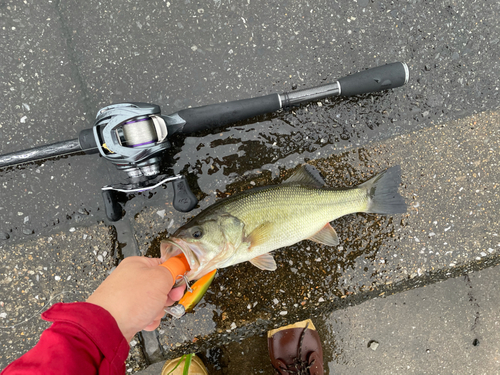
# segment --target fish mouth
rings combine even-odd
[[[191,269],[186,274],[189,280],[196,274],[201,265],[200,260],[202,253],[201,249],[195,244],[191,244],[186,242],[181,239],[175,238],[172,238],[162,241],[168,245],[165,249],[166,253],[169,258],[176,256],[182,253],[186,258]]]

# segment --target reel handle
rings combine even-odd
[[[116,192],[112,190],[102,190],[102,195],[104,203],[105,211],[107,217],[111,222],[115,222],[120,220],[123,216],[123,211],[122,207],[118,201]]]
[[[180,178],[175,180],[172,182],[174,190],[173,206],[177,211],[184,212],[189,212],[198,204],[198,200],[194,194],[191,190],[185,176],[181,176]]]
[[[185,176],[180,175],[172,177],[167,177],[160,175],[149,181],[148,185],[144,186],[129,184],[122,184],[108,185],[102,188],[102,195],[104,202],[106,217],[112,222],[116,222],[122,218],[124,212],[122,206],[118,200],[118,194],[123,193],[128,194],[142,192],[156,188],[167,183],[172,183],[174,191],[173,206],[177,211],[184,212],[190,212],[198,203],[198,199],[191,190]]]

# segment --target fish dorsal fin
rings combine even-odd
[[[322,187],[326,185],[325,181],[318,170],[313,166],[308,164],[304,164],[291,176],[283,182],[288,183],[294,183],[310,185],[317,187]]]
[[[264,222],[253,230],[247,237],[248,241],[251,243],[250,247],[252,247],[260,245],[264,243],[270,239],[272,233],[273,225],[271,222]]]
[[[262,255],[261,255],[250,260],[251,263],[255,266],[262,270],[274,271],[278,268],[277,267],[276,263],[273,257],[270,253],[266,253]]]
[[[337,234],[333,227],[332,227],[328,222],[322,229],[312,236],[308,238],[310,240],[318,243],[323,244],[330,246],[337,246],[339,243],[338,235]]]

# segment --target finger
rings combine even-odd
[[[155,319],[155,320],[143,329],[146,331],[153,331],[160,326],[161,319]]]
[[[158,313],[151,323],[146,326],[145,330],[150,331],[156,329],[159,325],[161,321],[161,320],[165,315],[166,313],[163,308],[158,312]]]
[[[158,321],[162,321],[160,320],[165,316],[166,312],[165,312],[164,308],[161,308],[161,309],[158,313],[154,320],[154,322]]]
[[[177,301],[181,299],[185,292],[186,286],[184,283],[183,285],[174,288],[169,292],[168,297],[174,301]]]

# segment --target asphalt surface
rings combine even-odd
[[[187,219],[220,198],[246,188],[278,182],[304,161],[318,166],[331,186],[354,186],[389,166],[400,164],[404,175],[401,192],[409,204],[408,214],[391,217],[360,214],[338,219],[334,224],[342,245],[333,250],[306,241],[276,253],[278,269],[273,275],[243,264],[222,271],[197,310],[180,321],[165,320],[157,333],[134,338],[128,368],[133,372],[151,363],[188,352],[224,347],[245,337],[260,337],[268,328],[353,305],[362,310],[371,298],[421,286],[498,265],[498,174],[499,4],[495,2],[381,2],[368,0],[311,3],[296,1],[237,3],[223,0],[205,3],[94,1],[1,2],[0,7],[0,91],[0,153],[5,153],[77,137],[80,130],[90,127],[99,108],[115,102],[136,101],[158,103],[166,115],[184,108],[320,85],[363,69],[395,61],[407,62],[411,80],[406,86],[386,92],[345,99],[330,99],[248,121],[217,133],[176,140],[166,159],[175,162],[167,171],[188,174],[190,183],[201,201],[199,207],[189,214],[180,214],[171,207],[171,186],[129,198],[124,219],[115,225],[105,219],[100,187],[123,178],[113,167],[95,155],[72,155],[1,170],[0,229],[0,308],[1,340],[0,368],[30,348],[46,325],[35,317],[47,302],[83,300],[123,256],[138,254],[157,255],[159,240],[179,227]],[[482,361],[483,373],[494,373],[494,362]]]

